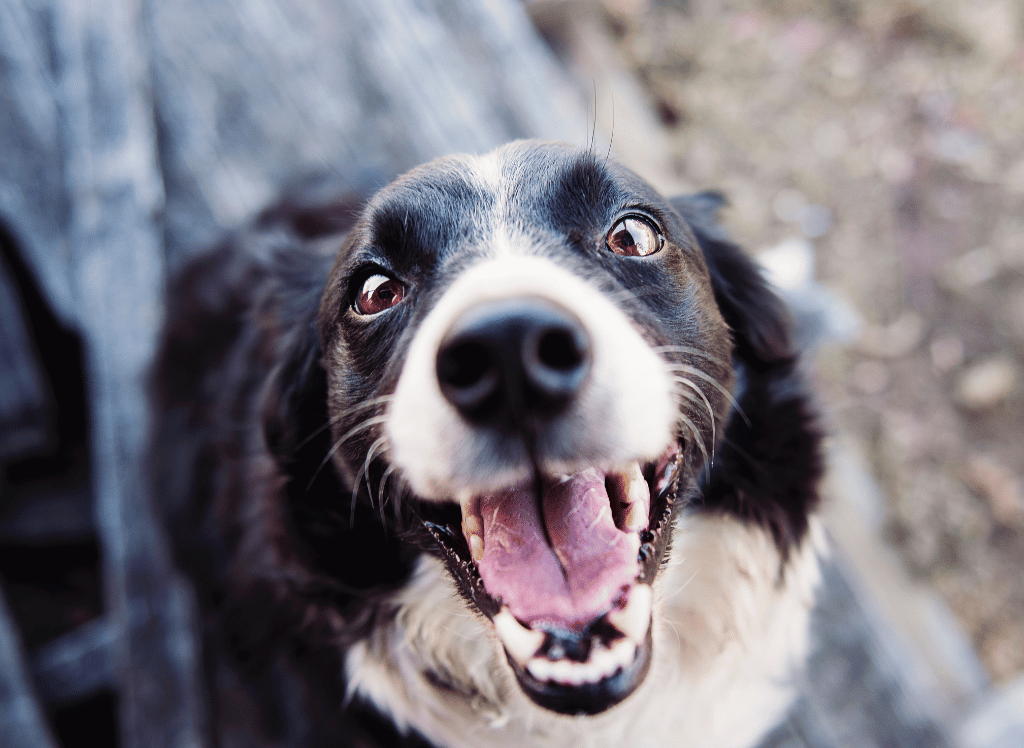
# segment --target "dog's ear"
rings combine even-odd
[[[300,445],[326,423],[326,377],[320,361],[321,357],[319,338],[315,324],[311,319],[301,319],[277,341],[279,362],[270,375],[261,403],[261,417],[265,440],[270,453],[281,463],[288,465],[295,462]]]
[[[738,247],[730,239],[718,221],[718,212],[727,202],[720,193],[709,191],[672,198],[669,203],[686,221],[697,238],[710,274],[716,301],[733,334],[737,357],[755,368],[791,359],[794,355],[791,333],[792,321],[787,308],[769,287],[757,265]]]
[[[733,244],[717,221],[717,213],[725,201],[718,193],[706,192],[671,200],[673,206],[689,224],[702,249],[711,277],[716,300],[734,338],[734,363],[744,376],[736,395],[741,416],[730,420],[702,492],[705,506],[769,528],[784,559],[791,547],[800,542],[808,528],[808,515],[818,502],[817,484],[823,471],[818,420],[800,379],[797,356],[790,337],[791,321],[787,308],[768,286],[755,263]]]

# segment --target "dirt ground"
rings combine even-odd
[[[1013,0],[942,0],[885,3],[878,0],[686,1],[604,0],[604,13],[625,60],[647,87],[672,135],[676,167],[688,182],[721,188],[732,201],[725,221],[740,242],[757,252],[796,236],[812,242],[818,279],[852,305],[863,320],[858,337],[850,345],[827,347],[818,357],[819,386],[832,428],[855,436],[868,454],[888,499],[887,533],[912,575],[929,582],[947,599],[995,681],[1003,682],[1024,670],[1024,186],[1024,5]]]

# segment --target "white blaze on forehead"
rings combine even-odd
[[[503,170],[505,162],[505,148],[500,148],[484,155],[465,157],[463,162],[469,169],[475,182],[482,188],[495,194],[501,200],[507,195],[509,186],[503,176]]]
[[[591,337],[592,363],[590,376],[576,400],[547,432],[543,460],[566,471],[580,469],[598,460],[605,466],[655,458],[670,445],[675,414],[670,375],[663,360],[652,350],[621,309],[585,281],[547,258],[514,255],[485,260],[465,271],[424,319],[411,345],[387,416],[386,431],[393,459],[415,491],[424,498],[447,499],[459,492],[496,491],[528,476],[529,468],[525,461],[502,455],[497,436],[470,427],[442,395],[436,377],[436,354],[443,337],[461,315],[478,304],[521,297],[543,298],[562,306],[576,315]]]
[[[485,250],[488,257],[500,257],[517,255],[516,244],[512,238],[512,229],[507,220],[509,199],[513,184],[504,174],[508,145],[484,155],[466,157],[464,163],[469,170],[469,177],[477,188],[495,199],[488,216],[488,232]]]

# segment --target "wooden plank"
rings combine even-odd
[[[59,102],[61,97],[54,76],[50,19],[59,12],[55,0],[25,0],[21,2],[0,2],[0,215],[36,276],[51,307],[64,323],[73,324],[76,319],[65,239],[68,228],[68,194],[65,179]]]
[[[151,36],[156,111],[161,130],[161,162],[166,190],[167,239],[172,256],[184,248],[208,245],[225,227],[238,224],[273,200],[283,184],[306,172],[329,172],[347,180],[364,173],[393,174],[432,158],[454,152],[483,151],[517,137],[546,137],[584,143],[591,133],[580,94],[531,26],[522,3],[511,0],[390,0],[370,3],[359,0],[239,0],[229,3],[181,0],[151,5]]]
[[[21,649],[20,639],[9,613],[4,595],[0,591],[0,743],[7,748],[57,748],[33,693]]]
[[[908,681],[894,655],[892,632],[870,614],[869,607],[849,581],[851,573],[840,560],[830,560],[824,566],[821,596],[812,625],[815,646],[800,685],[800,698],[785,722],[762,743],[762,748],[796,748],[801,745],[816,748],[875,748],[883,745],[892,748],[954,748],[954,743],[944,726],[939,724]]]
[[[976,705],[959,726],[957,733],[961,748],[1019,748],[1024,745],[1024,676],[1000,688]]]
[[[71,703],[88,697],[102,689],[115,687],[113,655],[117,644],[115,627],[105,618],[97,618],[44,645],[31,655],[31,669],[37,692],[44,702],[51,705]]]
[[[53,437],[50,420],[51,402],[21,302],[17,284],[9,269],[4,255],[14,248],[5,246],[0,254],[0,464],[44,447]],[[0,242],[7,244],[6,237],[0,235]]]
[[[148,62],[141,44],[141,4],[132,0],[68,0],[55,9],[55,47],[65,76],[61,83],[70,206],[70,259],[79,324],[88,342],[87,365],[93,416],[93,444],[97,525],[102,539],[108,611],[116,632],[114,658],[119,697],[122,743],[125,748],[182,748],[203,745],[202,710],[189,595],[175,578],[166,544],[150,506],[143,463],[148,436],[147,406],[144,383],[159,323],[164,278],[163,250],[157,218],[162,196],[148,89]]]

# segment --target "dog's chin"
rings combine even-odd
[[[607,710],[630,696],[644,681],[653,658],[651,628],[654,597],[652,586],[667,547],[680,483],[682,451],[674,444],[658,459],[645,464],[635,462],[610,471],[592,467],[523,484],[463,498],[460,504],[423,502],[423,522],[437,542],[449,570],[465,597],[489,620],[523,694],[543,708],[566,715],[594,715]],[[540,501],[535,493],[542,484]]]

